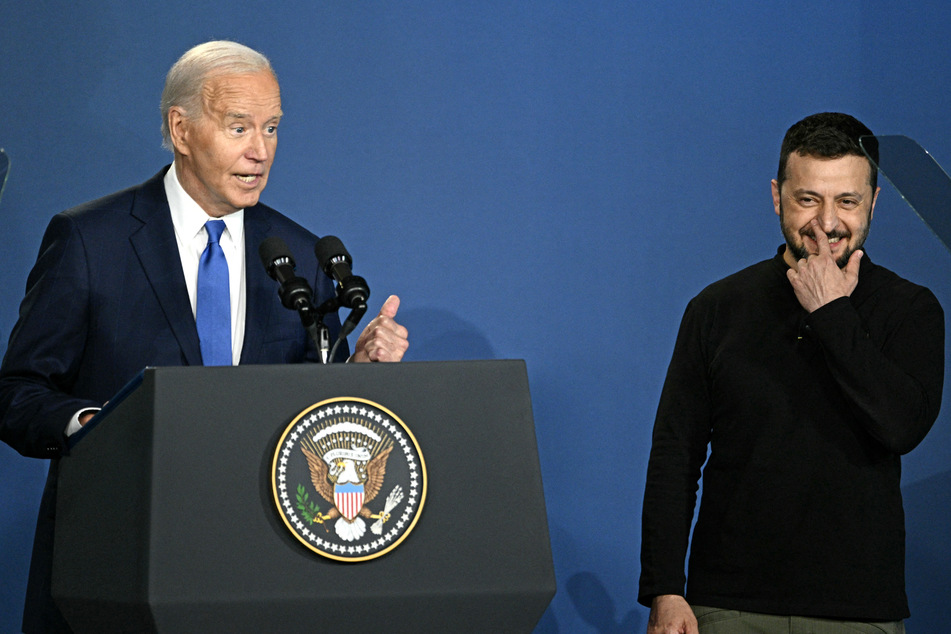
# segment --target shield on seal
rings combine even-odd
[[[339,484],[334,486],[334,502],[341,515],[349,521],[353,521],[356,518],[363,506],[364,494],[364,486],[361,484],[348,483],[344,484]]]

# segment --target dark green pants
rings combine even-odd
[[[698,620],[700,634],[904,634],[905,630],[902,621],[881,622],[866,622],[791,616],[781,616],[714,608],[694,605],[692,608]]]

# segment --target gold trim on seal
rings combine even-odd
[[[274,501],[281,519],[294,537],[312,551],[322,556],[335,560],[353,563],[375,559],[393,550],[413,531],[425,504],[428,482],[426,467],[422,452],[415,437],[403,421],[389,409],[375,402],[357,397],[334,397],[309,406],[294,418],[281,435],[274,452],[271,468],[271,487]],[[412,443],[419,461],[420,476],[422,480],[417,508],[408,527],[392,543],[378,551],[363,556],[345,557],[319,549],[297,531],[288,518],[282,504],[278,484],[278,465],[287,437],[297,426],[300,421],[315,410],[337,402],[358,403],[368,405],[387,415],[400,426]]]

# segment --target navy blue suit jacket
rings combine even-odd
[[[0,438],[25,456],[52,459],[37,526],[24,619],[25,631],[68,631],[49,597],[58,457],[67,452],[65,429],[73,414],[86,407],[100,407],[146,366],[202,365],[200,348],[163,183],[166,168],[147,182],[54,216],[44,236],[37,261],[28,278],[26,294],[0,370]],[[260,204],[245,210],[246,284],[246,326],[240,364],[296,363],[316,360],[316,352],[296,313],[281,306],[275,282],[269,278],[256,256],[259,244],[268,236],[281,236],[297,261],[297,274],[311,282],[317,305],[333,294],[333,284],[319,269],[313,252],[316,236],[271,208]],[[336,313],[325,318],[334,339],[340,327]],[[347,358],[347,350],[339,351],[338,360]]]

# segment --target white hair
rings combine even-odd
[[[167,75],[161,99],[161,105],[163,146],[173,151],[168,121],[169,109],[174,106],[182,108],[189,119],[197,119],[202,111],[202,91],[206,81],[212,77],[228,74],[243,74],[264,71],[274,72],[268,59],[262,54],[246,46],[235,42],[222,40],[207,42],[196,46],[189,50],[172,66]]]

